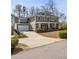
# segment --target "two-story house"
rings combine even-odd
[[[58,26],[59,22],[58,21],[59,17],[55,16],[45,15],[34,15],[27,18],[25,17],[22,17],[19,19],[16,20],[21,20],[14,23],[16,24],[14,25],[15,29],[21,32],[22,31],[31,31],[29,30],[36,31],[49,31],[58,29],[59,25]]]
[[[31,17],[30,18],[31,30],[36,31],[47,31],[54,30],[58,29],[58,24],[59,22],[58,21],[59,17],[55,16],[42,15],[35,15]]]

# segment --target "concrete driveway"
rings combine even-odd
[[[42,36],[35,32],[29,31],[31,32],[21,32],[24,34],[29,37],[28,38],[24,38],[18,39],[21,41],[19,42],[27,45],[31,48],[33,48],[41,46],[52,43],[63,40],[64,39],[51,38],[46,37]]]
[[[44,46],[36,48],[33,48],[25,51],[11,56],[11,59],[67,59],[67,53],[66,48],[67,50],[66,45],[67,47],[66,42],[66,40],[65,40],[58,42],[49,44],[49,45]]]

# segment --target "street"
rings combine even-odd
[[[67,52],[66,49],[67,51],[67,44],[66,40],[64,40],[57,42],[53,43],[43,46],[35,48],[30,49],[23,52],[19,53],[16,54],[11,56],[11,59],[67,59],[67,54],[66,56]]]

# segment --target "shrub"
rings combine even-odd
[[[62,29],[63,30],[67,30],[67,26],[63,26]]]
[[[59,25],[60,28],[58,29],[63,30],[67,30],[67,24],[65,23],[60,23],[60,27]]]
[[[65,39],[67,39],[67,31],[65,30],[59,32],[59,37]]]
[[[11,37],[11,50],[12,52],[17,45],[19,41],[17,37],[13,37],[12,39]]]

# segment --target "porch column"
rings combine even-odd
[[[41,30],[41,24],[39,22],[39,30]]]
[[[56,29],[56,22],[54,28]]]
[[[50,30],[50,23],[48,23],[48,30]]]

